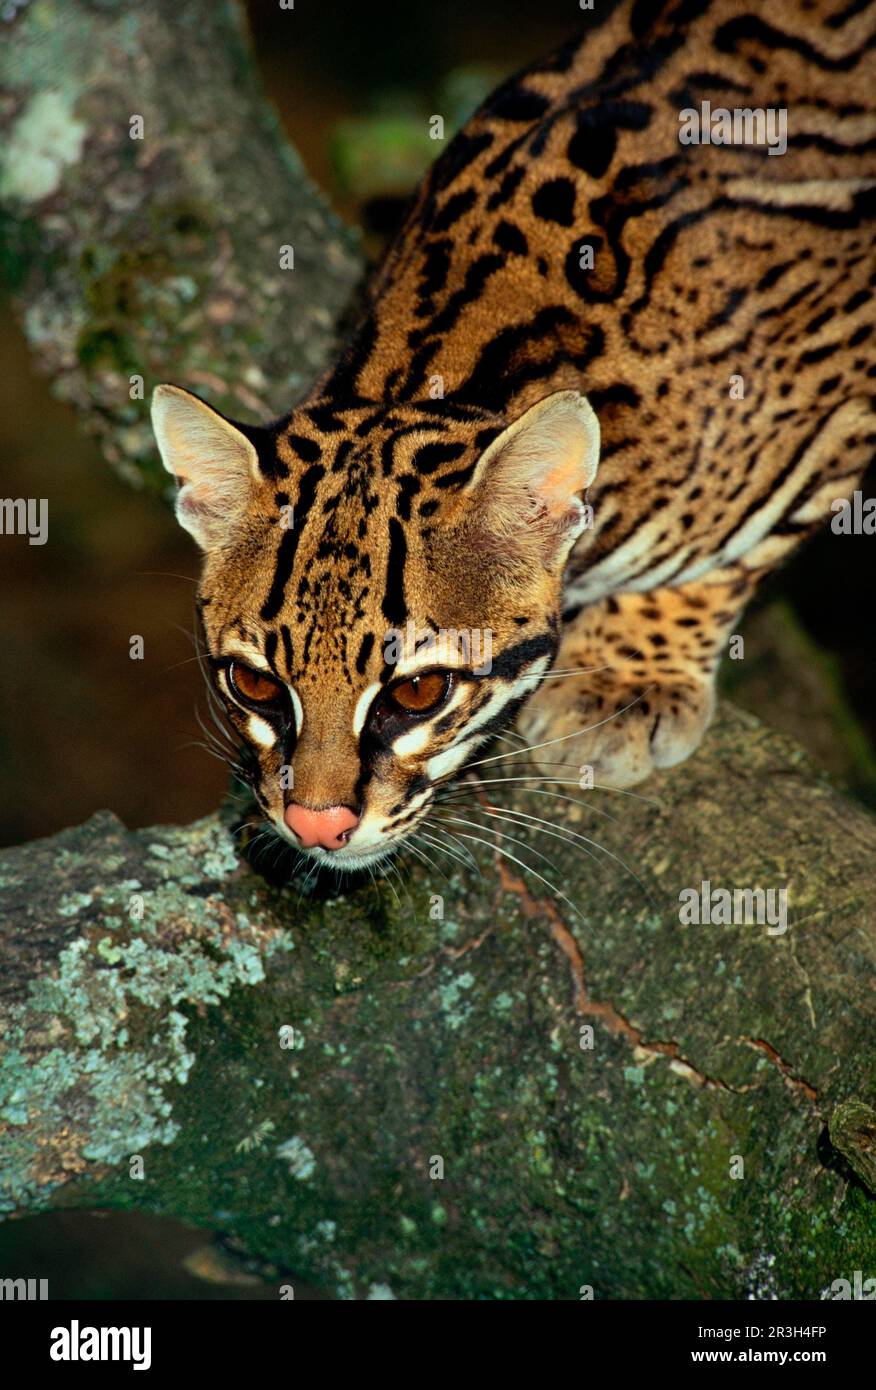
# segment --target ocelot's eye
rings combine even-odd
[[[279,703],[283,696],[284,690],[280,683],[269,676],[238,661],[232,661],[227,668],[227,679],[232,690],[245,704],[266,706]]]
[[[390,705],[408,714],[420,715],[430,713],[436,710],[444,703],[450,688],[451,678],[448,674],[433,672],[418,676],[414,676],[394,686],[387,692]]]

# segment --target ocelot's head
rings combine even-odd
[[[194,396],[174,386],[160,386],[153,400],[153,424],[165,467],[178,479],[177,516],[205,552],[199,598],[210,673],[233,725],[250,749],[254,795],[280,837],[334,869],[357,869],[386,857],[427,817],[436,788],[471,762],[479,746],[511,719],[552,662],[557,647],[563,570],[572,544],[587,522],[583,494],[597,472],[598,426],[586,399],[572,391],[558,391],[510,422],[448,402],[345,408],[312,400],[272,427],[252,427],[229,422]]]

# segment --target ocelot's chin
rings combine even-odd
[[[377,869],[387,864],[397,850],[398,844],[376,850],[364,850],[357,853],[354,849],[333,851],[311,850],[306,852],[308,861],[315,863],[338,874],[356,874]]]
[[[317,865],[340,874],[353,873],[375,868],[391,859],[403,842],[401,837],[391,842],[372,847],[366,846],[358,848],[354,845],[328,850],[318,847],[303,848],[286,829],[275,825],[274,827],[285,841],[299,852],[302,871],[309,865]]]

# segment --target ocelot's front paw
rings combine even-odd
[[[698,746],[713,714],[714,704],[713,682],[695,677],[618,683],[617,673],[595,673],[591,675],[550,677],[523,709],[518,718],[518,728],[530,745],[561,738],[565,741],[532,753],[534,761],[559,762],[581,769],[592,768],[594,783],[623,788],[643,780],[656,768],[668,768],[685,760]]]

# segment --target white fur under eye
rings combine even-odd
[[[424,751],[430,742],[431,732],[428,724],[420,724],[395,740],[392,745],[393,751],[397,757],[402,759],[420,754]]]
[[[248,730],[252,741],[267,749],[273,747],[276,741],[276,734],[270,724],[254,714],[250,714],[247,721]]]

